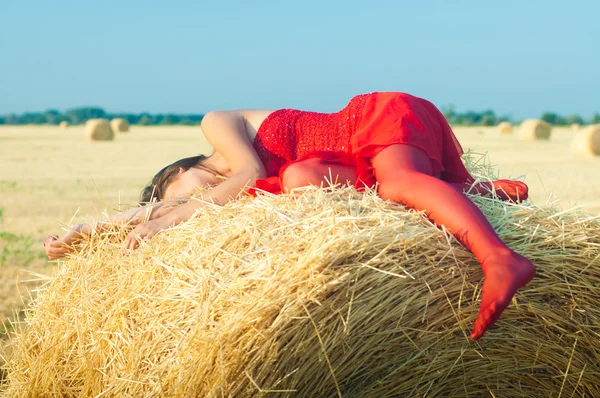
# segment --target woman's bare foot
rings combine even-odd
[[[531,261],[515,252],[508,252],[501,254],[493,254],[486,258],[482,264],[482,268],[484,273],[484,281],[482,291],[482,296],[479,314],[474,324],[471,336],[471,340],[477,340],[498,320],[503,311],[508,305],[516,292],[519,288],[527,284],[534,277],[536,272],[535,267]]]

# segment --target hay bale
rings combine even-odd
[[[577,131],[580,130],[581,127],[580,124],[576,123],[574,123],[570,125],[570,129],[573,131]]]
[[[114,139],[114,133],[109,123],[106,119],[89,119],[85,124],[85,133],[87,137],[90,141],[106,141]]]
[[[519,128],[519,139],[525,141],[547,140],[550,139],[551,131],[551,126],[547,123],[541,120],[533,119],[530,119],[523,121]]]
[[[574,210],[559,212],[552,208],[509,204],[486,198],[474,198],[506,242],[538,265],[538,276],[520,291],[495,327],[479,342],[469,342],[469,330],[477,314],[482,276],[479,265],[467,250],[416,212],[349,189],[331,191],[310,189],[304,195],[258,196],[222,206],[207,206],[192,220],[160,234],[127,257],[121,255],[122,240],[127,231],[113,231],[93,236],[78,253],[62,264],[56,277],[43,288],[10,342],[3,393],[8,397],[37,396],[249,396],[304,397],[494,396],[499,397],[600,396],[600,344],[598,338],[600,314],[600,221]]]
[[[600,156],[600,123],[595,125],[591,125],[576,134],[571,142],[571,153],[576,156],[581,157]]]
[[[502,122],[498,124],[497,128],[500,134],[506,135],[510,135],[513,134],[513,129],[512,125],[508,122]]]
[[[116,133],[121,133],[128,132],[130,127],[130,126],[127,120],[120,118],[113,118],[110,123],[112,130]]]
[[[62,129],[67,129],[69,127],[69,123],[66,121],[61,121],[59,124],[59,128]]]

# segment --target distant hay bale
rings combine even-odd
[[[106,141],[114,139],[114,133],[109,123],[106,119],[89,119],[85,124],[85,133],[87,137],[90,141]]]
[[[519,139],[522,140],[527,141],[546,140],[550,139],[551,131],[551,126],[544,121],[535,119],[530,119],[523,121],[519,128]]]
[[[591,125],[576,134],[571,142],[571,153],[576,156],[581,157],[600,156],[600,123],[595,125]]]
[[[506,122],[502,122],[497,125],[497,128],[500,134],[507,135],[513,134],[513,128],[511,124],[511,123],[504,121]]]
[[[573,131],[577,131],[581,128],[580,124],[576,123],[572,123],[574,124],[571,124],[570,129]]]
[[[115,133],[119,133],[128,132],[130,127],[130,126],[127,120],[120,118],[115,118],[111,120],[110,124],[112,129]]]
[[[65,129],[68,128],[69,124],[67,121],[61,121],[59,124],[59,128],[61,129]]]
[[[9,343],[3,392],[6,397],[41,396],[74,396],[327,397],[481,396],[510,397],[600,397],[600,342],[597,335],[600,318],[600,221],[575,210],[560,212],[551,207],[509,204],[488,198],[473,198],[507,243],[536,264],[539,273],[528,286],[520,290],[495,327],[476,343],[469,341],[469,332],[478,311],[482,273],[473,255],[418,213],[351,189],[327,191],[314,188],[299,196],[287,195],[246,198],[223,207],[208,205],[192,220],[160,234],[127,257],[120,253],[126,230],[96,234],[59,268],[57,276],[44,287]]]

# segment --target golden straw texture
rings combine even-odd
[[[125,230],[116,229],[95,235],[81,245],[80,251],[62,263],[55,278],[45,285],[6,349],[7,360],[4,393],[7,397],[39,396],[232,397],[372,397],[437,396],[460,397],[600,397],[600,220],[575,210],[558,212],[554,207],[510,204],[491,198],[473,197],[508,245],[535,262],[539,273],[528,286],[520,290],[495,327],[476,343],[467,337],[478,310],[482,273],[473,256],[445,231],[435,227],[421,214],[382,200],[372,193],[361,194],[351,189],[310,189],[300,194],[246,198],[222,207],[208,205],[192,220],[160,234],[129,255],[121,254]]]

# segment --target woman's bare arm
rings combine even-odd
[[[265,178],[266,174],[263,164],[253,147],[251,137],[255,136],[255,131],[249,131],[249,128],[257,128],[264,119],[272,111],[218,111],[205,114],[201,126],[203,133],[216,152],[224,157],[232,173],[229,178],[212,189],[201,195],[198,200],[192,200],[156,220],[138,225],[126,239],[125,246],[130,249],[136,247],[139,238],[149,239],[161,230],[178,224],[191,218],[196,211],[208,202],[222,205],[239,197],[244,191],[246,187],[253,186],[257,179]]]
[[[101,220],[93,223],[81,224],[77,224],[73,226],[60,238],[56,235],[48,237],[44,244],[46,254],[51,261],[60,258],[73,251],[72,244],[83,237],[83,235],[89,235],[94,231],[100,232],[112,226],[133,225],[137,225],[143,222],[159,218],[164,216],[188,200],[172,200],[168,202],[157,203],[130,209],[116,214],[105,220]]]

